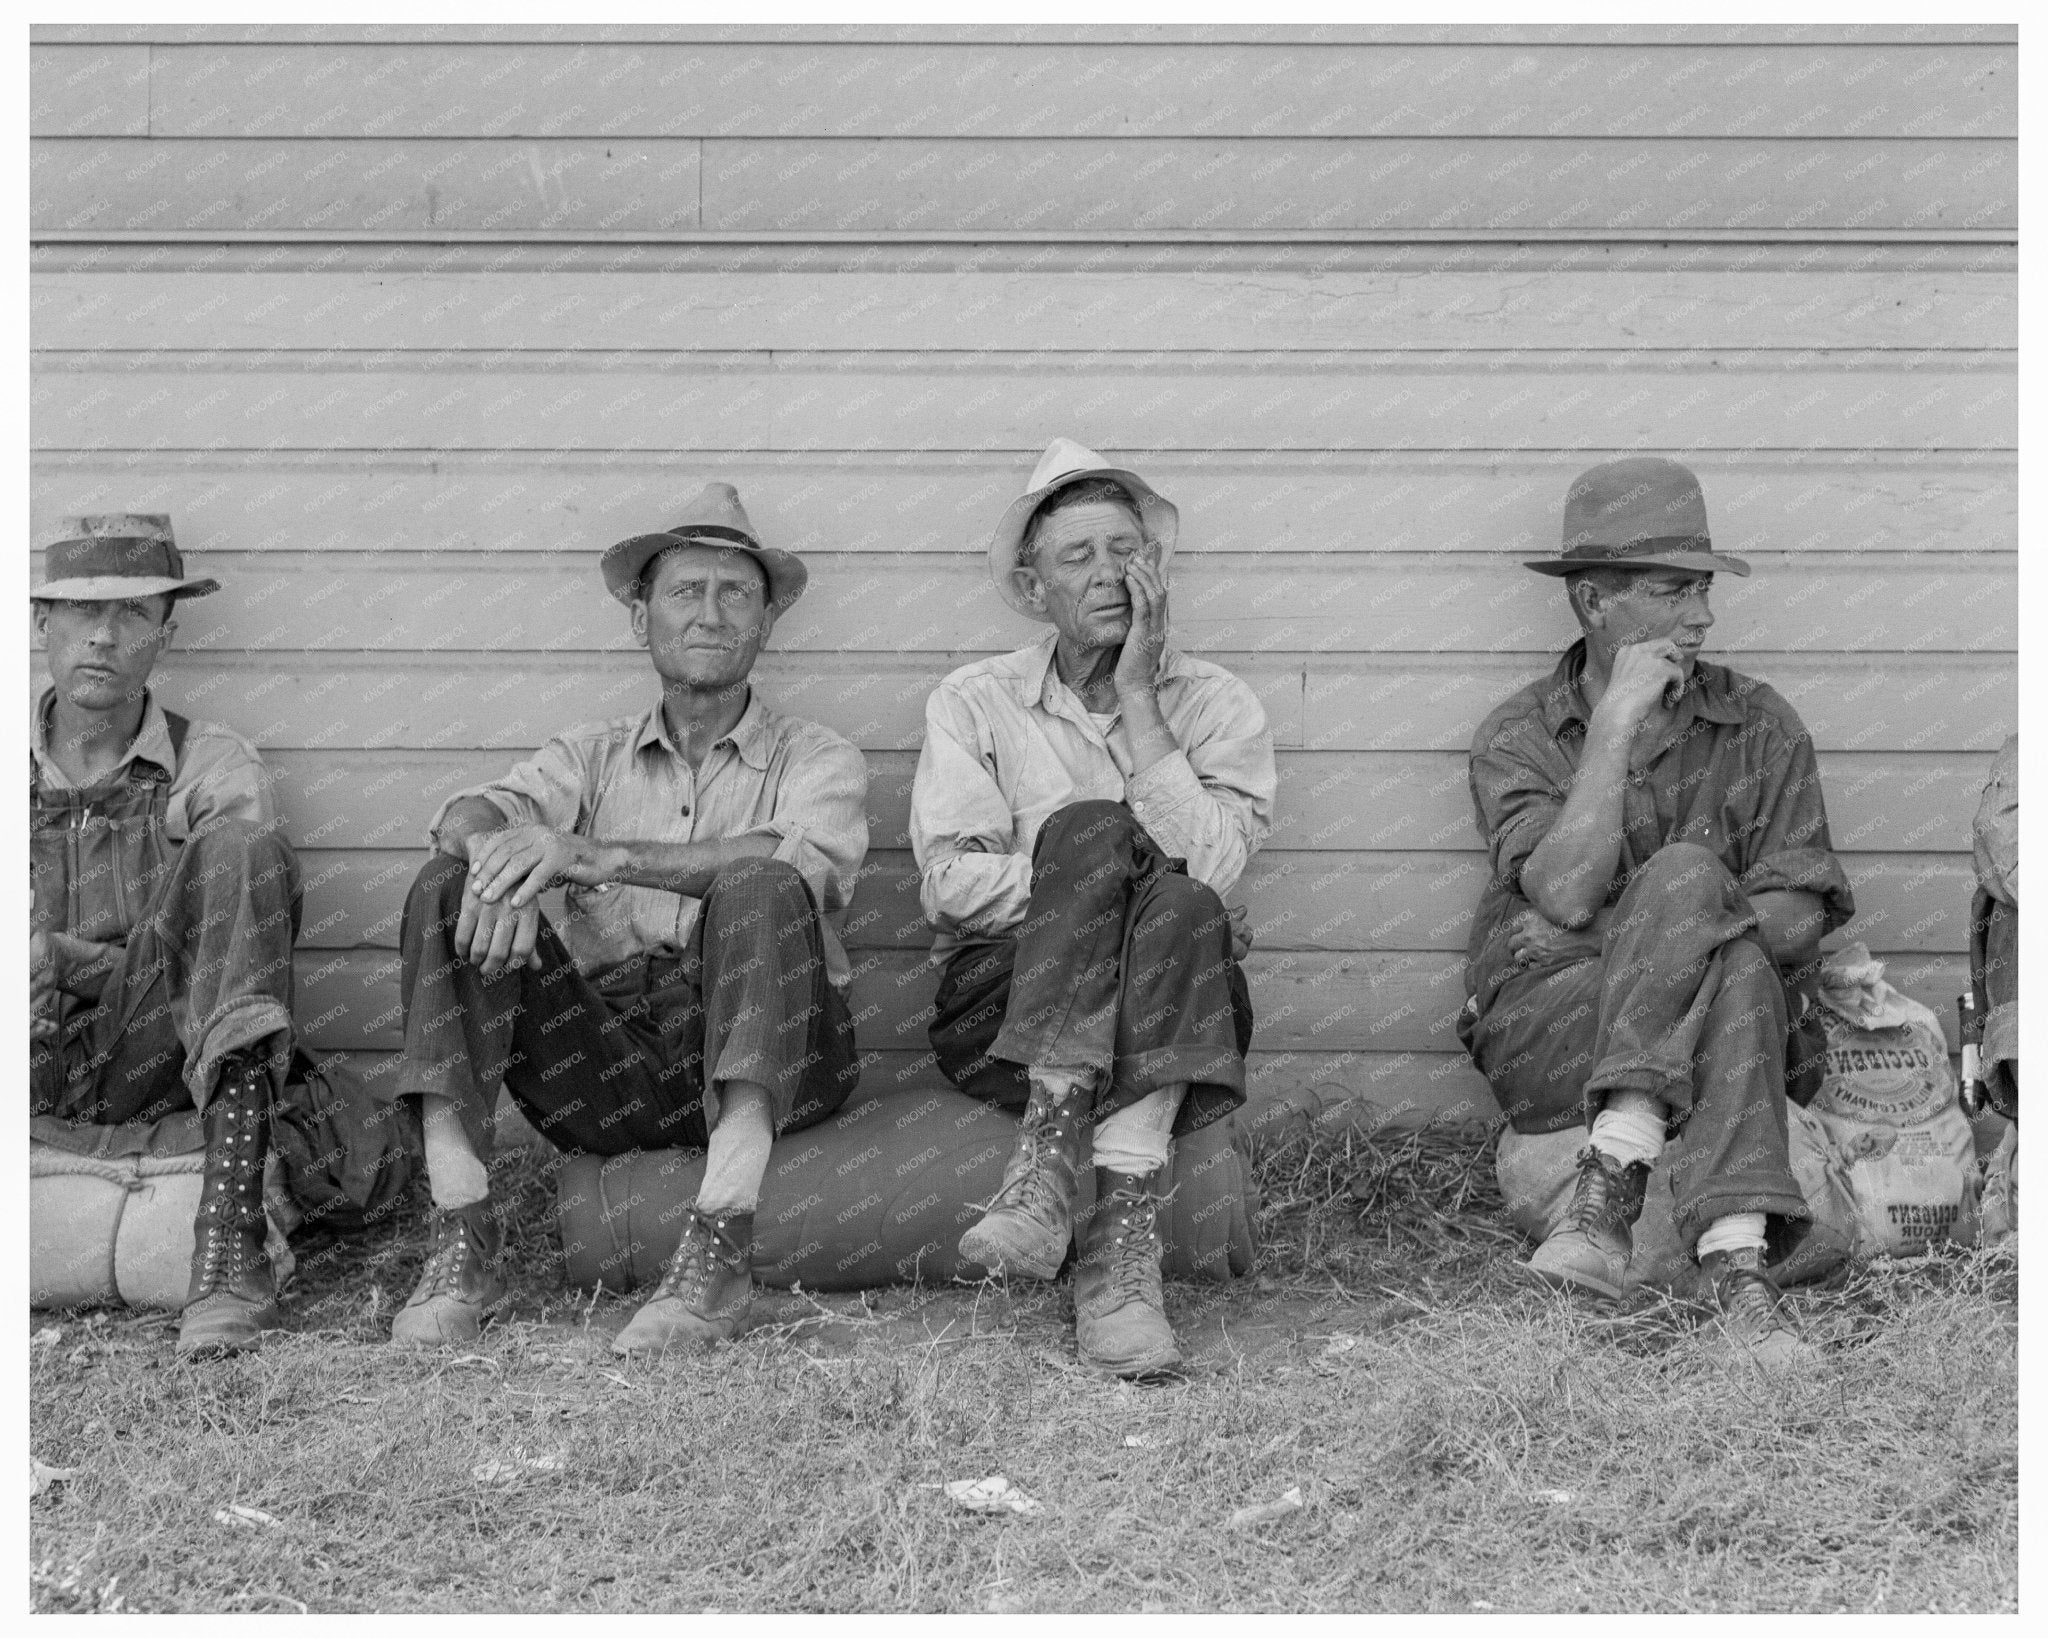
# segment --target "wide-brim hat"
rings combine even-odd
[[[1130,494],[1148,537],[1157,543],[1161,569],[1172,554],[1177,536],[1178,509],[1132,471],[1108,464],[1101,455],[1069,439],[1054,438],[1033,470],[1026,491],[1005,511],[990,540],[989,566],[998,591],[1008,605],[1031,619],[1046,621],[1050,616],[1022,601],[1010,579],[1030,520],[1043,501],[1057,490],[1086,479],[1112,479]]]
[[[1554,577],[1590,568],[1675,569],[1704,573],[1725,572],[1745,576],[1751,571],[1746,560],[1712,551],[1703,494],[1696,476],[1682,464],[1664,457],[1638,456],[1609,461],[1583,472],[1572,482],[1565,504],[1561,546],[1558,556],[1524,561],[1524,567]]]
[[[678,522],[661,531],[635,536],[611,546],[603,555],[602,570],[606,586],[616,599],[629,605],[650,561],[664,551],[687,543],[743,549],[761,563],[768,580],[769,604],[779,612],[794,603],[807,587],[808,571],[797,554],[764,545],[749,520],[733,485],[712,481],[691,501]]]
[[[31,600],[94,602],[163,594],[176,599],[207,595],[220,589],[218,580],[208,577],[187,577],[168,514],[123,514],[76,515],[61,519],[44,552],[44,580],[30,589]]]

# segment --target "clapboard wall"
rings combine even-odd
[[[761,672],[773,699],[850,734],[870,757],[874,846],[850,923],[870,1084],[929,1080],[921,1017],[932,987],[904,827],[925,691],[954,664],[1031,638],[985,583],[985,534],[1051,435],[1067,434],[1138,465],[1183,511],[1174,629],[1257,687],[1280,749],[1279,826],[1249,873],[1260,1095],[1411,1120],[1490,1108],[1453,1037],[1462,944],[1483,874],[1463,758],[1475,722],[1572,634],[1559,592],[1515,563],[1553,545],[1570,476],[1619,451],[1673,452],[1700,471],[1718,543],[1752,559],[1755,577],[1716,585],[1721,657],[1772,680],[1807,717],[1862,913],[1852,929],[1945,1016],[1962,977],[1970,818],[1991,752],[2016,719],[2016,47],[2005,29],[191,29],[39,28],[32,48],[33,530],[75,509],[162,508],[223,594],[185,608],[165,696],[250,733],[277,766],[308,879],[299,1014],[316,1048],[387,1053],[397,1042],[397,918],[433,805],[568,722],[639,707],[649,676],[595,570],[608,542],[661,523],[708,477],[731,479],[769,538],[806,553],[814,576]]]

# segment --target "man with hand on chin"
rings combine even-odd
[[[1670,1140],[1676,1226],[1709,1276],[1729,1332],[1769,1362],[1809,1357],[1764,1270],[1767,1236],[1809,1217],[1788,1159],[1784,1079],[1789,1005],[1818,962],[1820,939],[1854,914],[1850,886],[1832,850],[1812,744],[1796,712],[1767,685],[1702,659],[1713,573],[1748,574],[1744,561],[1712,551],[1701,488],[1690,470],[1665,458],[1631,456],[1583,472],[1567,494],[1561,554],[1526,566],[1563,580],[1582,633],[1548,676],[1521,689],[1487,718],[1473,739],[1470,786],[1494,871],[1473,922],[1460,1035],[1518,1133],[1589,1127],[1568,1215],[1526,1265],[1547,1284],[1611,1299],[1621,1293],[1649,1167]]]
[[[661,684],[649,710],[564,731],[501,779],[449,798],[432,825],[436,853],[410,891],[402,933],[405,1048],[390,1096],[419,1098],[434,1212],[434,1247],[411,1298],[392,1324],[396,1344],[467,1342],[507,1298],[499,1260],[505,1233],[482,1158],[500,1080],[539,1132],[563,1150],[607,1155],[664,1147],[707,1147],[705,1179],[663,1280],[615,1341],[620,1353],[713,1343],[731,1337],[750,1306],[753,1215],[773,1135],[821,1121],[843,1104],[858,1078],[843,948],[829,918],[844,910],[867,846],[865,763],[856,748],[822,726],[772,711],[749,675],[778,614],[803,594],[808,572],[796,555],[761,544],[730,485],[709,483],[674,527],[610,547],[601,566]],[[557,928],[536,901],[552,884],[567,883],[566,914]]]
[[[1221,903],[1270,829],[1276,780],[1272,747],[1259,699],[1232,673],[1169,647],[1166,567],[1176,542],[1177,510],[1141,479],[1067,439],[1056,439],[990,543],[991,574],[1006,603],[1053,629],[1031,647],[956,670],[929,697],[909,829],[943,969],[930,1036],[939,1065],[961,1090],[1024,1116],[1001,1191],[959,1245],[964,1261],[1003,1274],[1053,1279],[1071,1243],[1082,1132],[1092,1127],[1097,1208],[1083,1229],[1075,1285],[1076,1337],[1083,1361],[1128,1377],[1169,1369],[1180,1358],[1162,1303],[1156,1183],[1171,1141],[1240,1106],[1252,1016],[1239,961],[1250,942]]]

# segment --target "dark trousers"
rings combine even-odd
[[[1481,953],[1476,1013],[1460,1015],[1460,1035],[1516,1131],[1545,1133],[1592,1121],[1613,1091],[1639,1090],[1663,1100],[1679,1133],[1667,1158],[1679,1234],[1688,1245],[1717,1217],[1754,1210],[1800,1222],[1809,1215],[1789,1164],[1784,1070],[1788,1002],[1777,966],[1752,935],[1757,916],[1734,877],[1711,851],[1684,843],[1665,846],[1637,873],[1619,899],[1601,954],[1516,968],[1507,949],[1510,917]]]
[[[301,899],[297,860],[281,833],[223,820],[186,840],[164,870],[141,918],[117,950],[95,998],[63,997],[58,1037],[30,1043],[31,1112],[94,1125],[154,1120],[178,1110],[205,1107],[226,1055],[259,1044],[272,1061],[273,1090],[282,1084],[291,1051],[292,959]]]
[[[826,979],[822,927],[807,884],[793,867],[773,859],[749,858],[721,870],[705,895],[689,950],[679,955],[649,954],[584,977],[544,917],[536,947],[539,966],[511,969],[488,981],[452,944],[468,870],[463,861],[440,854],[421,871],[407,899],[401,933],[405,1050],[385,1097],[437,1094],[454,1101],[473,1145],[484,1153],[497,1086],[501,1080],[534,1127],[562,1150],[611,1156],[642,1148],[703,1147],[709,1139],[704,1090],[733,1080],[761,1084],[769,1093],[778,1132],[813,1124],[841,1107],[859,1078],[852,1024],[844,999]]]
[[[941,979],[930,1037],[938,1065],[962,1092],[1009,1109],[1022,1111],[1029,1099],[1027,1064],[1101,1071],[1092,1117],[1097,1122],[1166,1085],[1189,1084],[1173,1129],[1178,1136],[1219,1118],[1244,1103],[1244,1061],[1253,1025],[1248,989],[1234,956],[1228,916],[1215,891],[1185,875],[1183,863],[1166,856],[1127,808],[1104,800],[1063,807],[1043,825],[1033,852],[1031,901],[1024,921],[1013,936],[965,945],[954,952]]]
[[[2007,1118],[2017,1121],[2019,1092],[2018,1061],[2018,908],[1997,899],[1979,886],[1973,897],[1970,934],[1970,967],[1972,984],[1983,1025],[1981,1076],[1991,1108]]]

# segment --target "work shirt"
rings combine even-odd
[[[1247,684],[1220,666],[1165,648],[1160,658],[1158,702],[1177,749],[1136,774],[1128,730],[1119,711],[1099,721],[1060,679],[1054,662],[1055,631],[1027,649],[970,664],[945,677],[926,702],[926,730],[912,793],[910,837],[921,876],[921,906],[938,931],[933,955],[941,960],[960,943],[1009,931],[1024,919],[1030,895],[1032,854],[1040,828],[1052,814],[1075,801],[1108,800],[1127,805],[1166,854],[1184,859],[1189,875],[1226,895],[1270,830],[1276,784],[1274,754],[1262,705]]]
[[[2000,901],[2017,907],[2019,878],[2018,791],[2018,735],[2009,736],[1995,758],[1973,823],[1973,847],[1976,876],[1985,891]]]
[[[1695,843],[1716,854],[1748,893],[1797,889],[1816,893],[1824,903],[1826,932],[1854,915],[1853,894],[1832,847],[1813,747],[1798,714],[1770,686],[1719,665],[1697,663],[1679,698],[1673,723],[1659,740],[1632,748],[1623,796],[1623,841],[1605,903],[1612,906],[1635,873],[1664,845]],[[1478,825],[1490,852],[1492,875],[1476,914],[1470,949],[1473,962],[1502,924],[1528,907],[1520,872],[1563,810],[1582,757],[1590,715],[1581,684],[1586,648],[1582,638],[1569,648],[1549,675],[1521,689],[1484,719],[1471,745],[1470,784]],[[1468,988],[1477,986],[1468,962]]]
[[[866,768],[859,750],[835,733],[808,720],[780,715],[752,687],[747,708],[694,772],[670,735],[660,701],[639,714],[578,726],[559,734],[503,777],[448,797],[432,822],[436,833],[453,803],[472,796],[492,802],[512,825],[533,824],[605,841],[679,843],[759,835],[777,839],[773,856],[799,870],[823,914],[828,979],[843,988],[851,974],[838,929],[867,849]],[[650,951],[679,955],[688,944],[702,900],[653,887],[607,884],[597,888],[569,885],[559,933],[579,971],[588,975]]]
[[[253,744],[228,726],[202,719],[190,718],[181,758],[173,754],[165,711],[152,692],[146,693],[142,724],[111,775],[93,789],[112,783],[133,784],[138,764],[147,764],[170,776],[164,823],[167,839],[180,843],[205,824],[220,819],[240,820],[268,829],[277,823],[272,776]],[[48,790],[66,791],[78,789],[48,752],[55,690],[45,688],[35,709],[30,740],[38,780]]]

